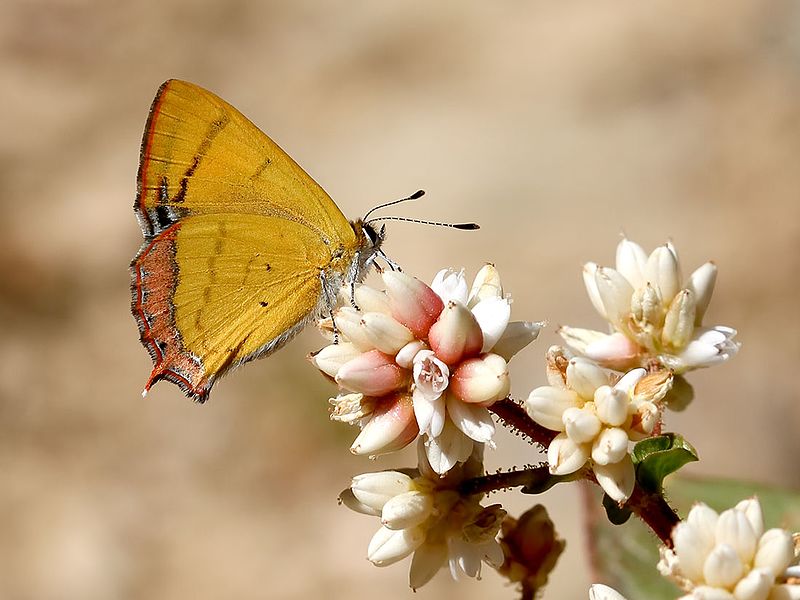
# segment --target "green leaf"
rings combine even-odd
[[[592,562],[597,570],[597,579],[613,587],[629,599],[673,600],[682,594],[677,587],[657,572],[659,541],[639,519],[631,519],[623,525],[612,525],[602,517],[600,505],[600,491],[595,489],[596,501],[589,516],[590,527],[589,534]],[[765,518],[765,528],[780,527],[793,531],[800,531],[800,491],[739,481],[705,478],[689,478],[673,476],[666,481],[665,490],[671,504],[685,517],[692,505],[698,501],[703,501],[718,512],[732,507],[741,500],[755,495],[759,498]]]
[[[643,489],[657,493],[661,491],[664,478],[668,475],[676,471],[689,462],[698,461],[696,450],[681,436],[672,432],[658,436],[648,438],[636,444],[632,453],[633,462],[636,468],[636,478]]]

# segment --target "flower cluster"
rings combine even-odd
[[[736,330],[726,326],[702,327],[702,321],[710,301],[716,280],[717,267],[708,261],[692,273],[686,282],[681,285],[681,270],[676,250],[670,242],[657,248],[648,256],[639,245],[624,238],[617,247],[616,268],[602,267],[590,262],[584,266],[583,275],[588,295],[598,313],[609,322],[613,330],[610,334],[587,329],[563,327],[558,331],[570,347],[605,366],[620,370],[643,366],[654,360],[677,374],[726,361],[738,352],[739,344],[733,340]]]
[[[491,444],[495,426],[487,407],[508,395],[510,386],[507,362],[515,353],[537,337],[541,323],[510,322],[510,300],[504,296],[497,269],[487,264],[479,272],[470,289],[462,271],[441,270],[430,286],[397,270],[382,273],[385,293],[364,285],[356,286],[353,294],[354,306],[344,306],[336,310],[329,328],[338,331],[340,338],[311,357],[316,367],[336,381],[342,391],[333,401],[332,419],[360,425],[362,430],[350,449],[357,454],[375,455],[400,449],[422,433],[429,462],[440,476],[471,456],[475,442]]]
[[[355,477],[350,487],[341,494],[340,499],[348,507],[360,513],[381,517],[381,526],[369,543],[367,557],[376,566],[391,565],[413,553],[409,579],[410,586],[415,590],[428,582],[443,566],[448,565],[452,576],[457,579],[461,574],[479,578],[482,561],[498,569],[503,563],[505,555],[496,538],[506,513],[499,505],[481,506],[482,494],[463,495],[457,488],[465,479],[483,474],[482,445],[476,445],[472,454],[465,462],[452,469],[443,477],[431,469],[424,452],[424,447],[420,444],[419,468],[414,470],[373,472]]]
[[[761,507],[756,498],[740,501],[734,508],[719,514],[704,504],[698,503],[690,511],[686,520],[678,524],[673,531],[674,550],[662,548],[658,571],[675,580],[684,591],[689,592],[683,599],[688,600],[712,599],[727,600],[787,600],[800,598],[800,585],[787,583],[787,569],[798,561],[797,549],[789,532],[776,528],[765,531]]]
[[[549,445],[547,454],[551,474],[564,475],[576,472],[589,462],[598,482],[609,497],[620,503],[628,499],[635,483],[634,468],[629,451],[630,443],[644,438],[652,434],[660,420],[661,409],[660,402],[671,386],[673,376],[667,370],[648,375],[645,369],[637,368],[621,376],[599,366],[591,360],[580,357],[568,358],[561,349],[555,347],[548,350],[548,377],[551,385],[533,389],[526,402],[526,410],[533,420],[548,429],[560,432]]]

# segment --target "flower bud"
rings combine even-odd
[[[647,255],[641,246],[634,242],[623,237],[616,249],[616,270],[631,283],[634,288],[637,289],[643,286],[645,282],[644,270],[647,262]]]
[[[751,571],[736,584],[733,594],[733,598],[738,599],[767,599],[774,582],[774,575],[766,569],[755,569]]]
[[[568,387],[573,390],[582,398],[588,400],[593,398],[597,389],[603,386],[607,386],[609,382],[609,372],[596,364],[595,362],[582,357],[574,357],[569,362],[566,371],[566,379]]]
[[[410,331],[388,314],[376,312],[366,312],[362,314],[362,324],[364,328],[365,335],[373,347],[387,354],[394,355],[408,343],[414,339]]]
[[[353,443],[350,449],[353,454],[360,455],[375,455],[395,451],[406,446],[418,436],[419,428],[415,417],[411,396],[407,394],[395,394],[382,400],[373,412],[371,417]]]
[[[453,365],[465,358],[477,355],[481,350],[483,343],[483,336],[479,325],[471,311],[461,304],[457,302],[450,301],[444,308],[439,318],[430,328],[428,338],[431,348],[439,358],[449,365]]]
[[[595,276],[599,268],[597,264],[590,262],[585,264],[582,273],[583,278],[586,289],[591,302],[595,309],[603,318],[607,318],[607,314],[598,290]]]
[[[405,369],[411,369],[415,358],[418,352],[428,349],[425,343],[420,340],[413,340],[401,348],[395,356],[395,362],[401,367]]]
[[[466,305],[468,288],[463,269],[457,270],[450,268],[439,270],[435,276],[431,284],[431,288],[442,300],[444,304],[453,301]]]
[[[569,408],[563,413],[562,418],[566,433],[570,439],[579,444],[590,442],[598,435],[602,426],[601,422],[593,412],[584,408]]]
[[[750,524],[757,539],[762,537],[764,524],[763,515],[760,503],[756,497],[752,497],[741,501],[735,506],[735,509],[743,512],[746,516]]]
[[[396,471],[382,471],[359,475],[353,478],[350,488],[358,501],[369,507],[380,511],[389,500],[398,495],[406,493],[414,489],[413,479],[406,474]]]
[[[623,425],[628,417],[628,409],[630,404],[630,400],[627,394],[620,389],[603,386],[596,390],[594,397],[594,401],[597,413],[597,417],[605,424],[615,427]]]
[[[382,396],[405,386],[409,381],[409,374],[394,363],[393,358],[377,350],[372,350],[362,354],[342,365],[339,369],[335,379],[339,385],[350,391],[357,392],[370,396]]]
[[[754,561],[755,567],[767,569],[771,572],[773,576],[780,576],[783,572],[794,560],[795,556],[795,552],[792,537],[787,531],[780,529],[770,529],[764,533],[759,541]]]
[[[678,261],[673,247],[669,243],[657,248],[652,252],[648,259],[645,269],[646,280],[652,284],[656,289],[664,305],[668,305],[677,293],[680,287],[680,278]]]
[[[631,306],[631,299],[634,290],[628,281],[614,269],[606,267],[599,267],[595,274],[595,281],[598,293],[605,311],[606,317],[614,326],[620,329],[624,327],[625,319],[629,315]]]
[[[543,386],[533,390],[525,403],[525,407],[529,416],[540,425],[554,431],[564,431],[565,427],[562,418],[563,413],[570,408],[579,407],[582,403],[574,391],[550,386]]]
[[[360,351],[365,352],[375,348],[365,330],[361,313],[352,307],[345,306],[340,308],[335,311],[333,321],[333,325],[341,333],[343,337]]]
[[[334,378],[342,366],[362,353],[351,343],[342,342],[337,344],[331,344],[323,348],[316,353],[309,356],[310,360],[314,366],[327,375]]]
[[[444,305],[441,299],[432,289],[422,282],[399,271],[385,271],[382,275],[393,316],[413,333],[416,338],[425,338],[431,326],[436,321],[443,309]]]
[[[566,475],[575,472],[584,466],[589,457],[586,446],[582,444],[577,444],[566,435],[562,433],[557,436],[549,445],[547,454],[550,473],[556,475]]]
[[[425,541],[426,530],[420,526],[398,530],[393,530],[383,527],[374,535],[369,544],[367,552],[367,559],[377,566],[387,566],[399,561],[409,555]]]
[[[381,521],[384,526],[393,530],[405,529],[423,523],[433,511],[434,505],[432,494],[418,491],[410,491],[395,496],[387,501],[383,506],[381,516]]]
[[[475,278],[469,294],[469,300],[468,307],[472,308],[480,302],[488,298],[503,298],[503,290],[500,279],[499,273],[493,264],[488,263],[480,269]]]
[[[587,345],[583,354],[588,358],[594,360],[607,367],[619,370],[623,370],[637,364],[640,349],[636,342],[619,332],[615,332],[591,343]]]
[[[598,483],[609,497],[613,500],[619,503],[625,503],[630,496],[633,490],[635,482],[635,470],[630,455],[626,454],[621,461],[614,463],[610,463],[606,465],[594,464],[593,469]]]
[[[629,440],[627,433],[624,430],[617,427],[605,428],[595,440],[592,447],[592,459],[596,464],[605,465],[620,462],[628,452]]]
[[[744,512],[736,509],[730,509],[721,513],[718,519],[715,534],[717,544],[727,544],[735,550],[742,564],[750,564],[756,551],[757,539],[748,519]]]
[[[355,284],[353,296],[356,304],[361,311],[366,312],[376,312],[386,314],[391,314],[391,310],[389,300],[385,292],[364,284]],[[347,286],[342,288],[349,292]]]
[[[717,544],[709,554],[704,563],[703,570],[703,577],[708,585],[716,587],[730,588],[736,584],[744,573],[744,567],[735,549],[727,544]]]
[[[631,316],[640,329],[649,330],[659,328],[663,322],[664,316],[664,308],[658,292],[654,286],[647,282],[645,285],[635,290],[631,298]]]
[[[696,305],[693,292],[687,289],[678,293],[672,301],[665,317],[664,327],[662,333],[662,342],[666,345],[679,349],[685,347],[691,339],[694,331],[695,311]]]
[[[470,359],[460,363],[450,377],[450,390],[464,402],[481,404],[486,406],[507,396],[510,389],[510,381],[507,364],[503,358],[494,354],[486,354],[476,358]]]
[[[694,293],[696,302],[695,322],[695,326],[700,326],[703,318],[711,299],[716,281],[717,272],[717,268],[714,263],[709,261],[693,272],[686,287]]]

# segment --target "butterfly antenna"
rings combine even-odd
[[[363,220],[366,222],[370,214],[378,210],[404,202],[415,200],[421,198],[425,194],[425,190],[419,190],[413,194],[409,196],[376,206],[371,209],[364,215]]]
[[[370,224],[375,222],[391,220],[400,221],[451,228],[462,230],[476,230],[481,228],[477,223],[450,223],[433,221],[411,218],[395,216],[388,216],[386,217],[381,217],[365,221],[365,223]]]

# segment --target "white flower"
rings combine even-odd
[[[589,593],[589,600],[626,600],[625,597],[618,593],[617,591],[610,587],[602,584],[594,584],[590,586]]]
[[[554,376],[552,382],[557,386],[545,386],[533,389],[526,402],[526,410],[533,420],[545,427],[559,433],[549,445],[547,454],[550,472],[556,475],[564,475],[576,472],[589,461],[598,482],[606,493],[617,502],[625,502],[632,492],[635,481],[633,463],[629,453],[630,442],[644,438],[652,433],[659,418],[660,409],[657,403],[665,395],[671,384],[672,376],[667,372],[648,375],[644,369],[634,369],[616,381],[613,373],[582,357],[570,359],[561,380]],[[548,353],[549,371],[559,373],[557,365],[566,359],[561,349],[553,348]]]
[[[719,514],[700,502],[692,508],[687,518],[672,530],[673,549],[662,548],[658,568],[661,573],[675,580],[682,589],[688,593],[683,599],[729,598],[737,600],[771,600],[800,598],[800,585],[786,583],[788,570],[798,559],[791,533],[780,529],[771,529],[765,532],[760,504],[757,499],[751,498],[738,503],[735,507]]]
[[[411,587],[417,589],[426,583],[443,567],[447,565],[453,578],[457,579],[462,575],[479,578],[483,561],[496,569],[503,563],[504,555],[497,537],[505,512],[499,505],[484,507],[480,505],[481,495],[461,496],[458,491],[459,484],[466,479],[482,474],[481,450],[476,450],[466,457],[463,464],[441,477],[433,470],[427,460],[425,450],[420,449],[420,469],[407,472],[388,471],[361,475],[354,478],[350,487],[339,496],[342,502],[355,511],[380,517],[382,525],[369,543],[366,557],[377,566],[387,566],[413,554],[409,578]]]
[[[711,261],[702,265],[681,285],[680,265],[675,248],[670,242],[656,249],[648,256],[638,244],[624,238],[617,247],[616,269],[588,263],[584,266],[583,275],[588,294],[595,308],[611,325],[613,332],[609,334],[585,329],[563,327],[559,332],[567,343],[580,353],[609,367],[622,370],[644,365],[653,358],[677,374],[723,362],[737,354],[740,344],[734,341],[736,330],[723,326],[703,327],[702,322],[712,294],[718,269]]]
[[[338,383],[343,393],[331,401],[334,406],[332,418],[360,426],[363,430],[351,448],[354,453],[373,455],[395,450],[409,443],[420,433],[424,436],[429,462],[440,475],[469,457],[475,443],[491,445],[495,427],[487,407],[508,395],[510,384],[507,361],[517,352],[537,337],[543,323],[510,322],[510,300],[504,296],[497,269],[487,264],[479,272],[470,289],[462,271],[444,269],[436,275],[431,287],[403,273],[391,271],[383,274],[385,293],[360,284],[355,287],[355,299],[360,307],[344,306],[336,311],[333,320],[323,323],[328,331],[336,327],[341,339],[310,357],[315,366]],[[349,301],[349,294],[341,293],[342,300]]]

